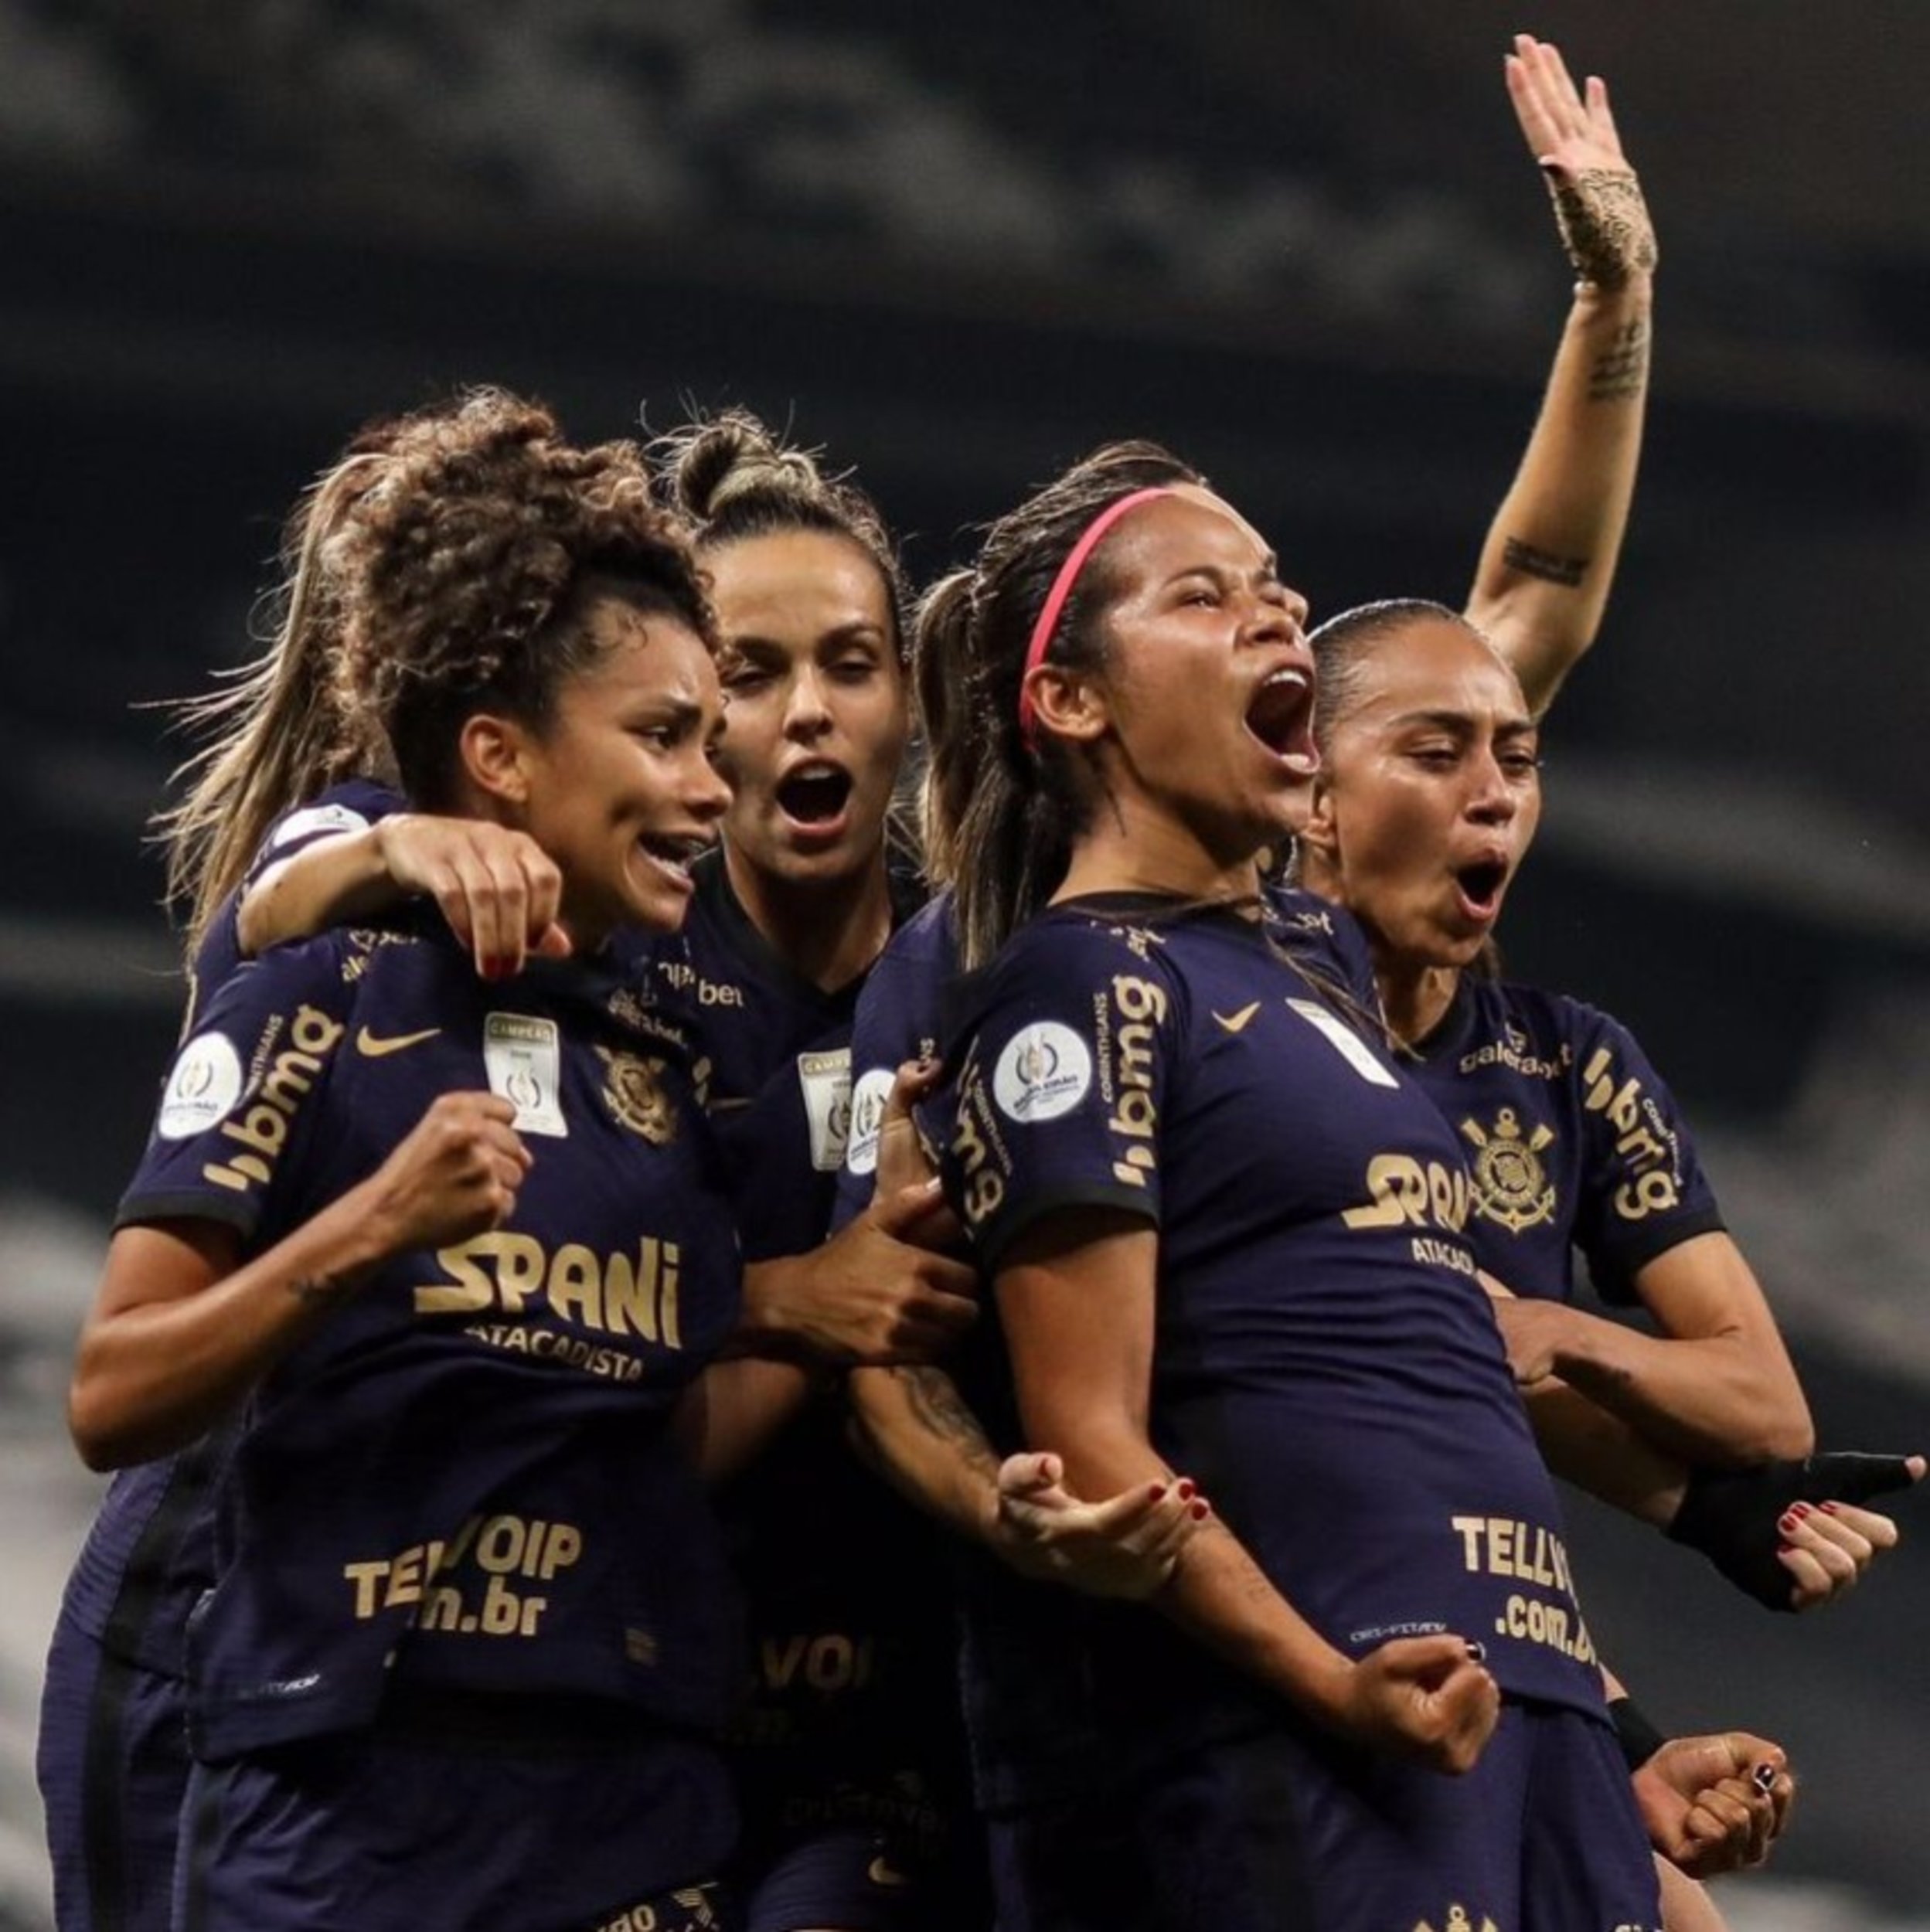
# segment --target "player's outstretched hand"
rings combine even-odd
[[[482,820],[444,818],[410,813],[384,818],[375,828],[379,849],[389,876],[404,893],[433,897],[458,940],[472,954],[479,975],[492,981],[514,976],[532,955],[559,958],[569,954],[571,943],[559,923],[562,876],[556,865],[529,835]]]
[[[1363,1745],[1419,1760],[1435,1770],[1458,1776],[1473,1768],[1494,1730],[1500,1713],[1499,1688],[1472,1646],[1459,1636],[1444,1634],[1391,1640],[1353,1663],[1337,1716],[1337,1728]]]
[[[1156,1594],[1171,1577],[1186,1543],[1212,1512],[1188,1479],[1139,1485],[1098,1502],[1086,1502],[1065,1486],[1061,1458],[1048,1452],[1030,1452],[1007,1458],[998,1473],[998,1515],[993,1544],[1005,1562],[1020,1573],[1101,1597],[1142,1600]]]
[[[1874,1496],[1909,1488],[1922,1480],[1927,1467],[1925,1457],[1835,1451],[1733,1471],[1698,1471],[1690,1476],[1682,1504],[1666,1531],[1671,1539],[1700,1550],[1736,1586],[1771,1609],[1802,1612],[1832,1601],[1852,1589],[1877,1556],[1898,1543],[1900,1530],[1890,1516],[1862,1506]]]
[[[1605,288],[1623,287],[1634,276],[1653,274],[1659,257],[1654,230],[1636,173],[1625,156],[1603,80],[1591,75],[1578,92],[1557,49],[1522,33],[1504,63],[1508,91],[1530,151],[1547,179],[1565,249],[1579,278]]]
[[[1635,1794],[1653,1848],[1693,1878],[1706,1878],[1762,1864],[1785,1826],[1796,1787],[1781,1747],[1749,1733],[1732,1733],[1669,1740],[1632,1776]]]

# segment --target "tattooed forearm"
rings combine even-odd
[[[996,1478],[999,1463],[976,1417],[963,1402],[951,1378],[942,1370],[925,1365],[895,1366],[890,1372],[904,1391],[911,1413],[928,1433],[955,1448],[971,1466]]]
[[[1570,588],[1579,587],[1591,560],[1586,558],[1567,558],[1549,553],[1512,536],[1505,540],[1503,557],[1506,568]]]
[[[1589,373],[1588,398],[1591,402],[1619,401],[1639,397],[1646,383],[1649,351],[1649,330],[1646,318],[1637,318],[1617,330],[1609,345],[1596,359]]]

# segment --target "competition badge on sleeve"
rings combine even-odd
[[[1092,1083],[1092,1056],[1085,1043],[1071,1029],[1054,1020],[1033,1022],[1007,1043],[994,1068],[992,1093],[999,1111],[1016,1123],[1026,1124],[1050,1121],[1071,1111],[1083,1099]]]
[[[219,1031],[201,1033],[183,1048],[167,1081],[155,1130],[163,1140],[175,1141],[192,1138],[224,1118],[240,1097],[243,1083],[241,1064],[233,1045]]]
[[[485,1025],[483,1051],[488,1086],[493,1094],[509,1100],[517,1110],[513,1124],[518,1132],[564,1138],[568,1131],[560,1106],[560,1051],[557,1024],[549,1019],[495,1012],[488,1015]]]

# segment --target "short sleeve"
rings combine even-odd
[[[407,801],[394,790],[366,779],[351,779],[331,787],[274,821],[250,862],[240,890],[243,896],[257,883],[264,875],[315,845],[366,830],[380,820],[408,808]]]
[[[870,971],[857,1002],[851,1038],[849,1123],[842,1162],[836,1181],[831,1229],[839,1230],[863,1212],[870,1199],[875,1179],[880,1129],[897,1068],[906,1062],[943,1050],[940,1016],[946,990],[957,978],[955,940],[948,895],[932,902],[896,933]]]
[[[234,973],[209,996],[167,1077],[151,1133],[135,1175],[116,1213],[116,1227],[165,1219],[199,1219],[223,1223],[251,1240],[274,1206],[284,1197],[322,1111],[333,1063],[347,1036],[353,992],[337,941],[325,937],[274,950]]]
[[[1159,1123],[1166,1104],[1183,1028],[1179,984],[1162,955],[1135,950],[1121,933],[1077,915],[1046,918],[1025,929],[993,968],[965,1015],[957,1078],[950,1095],[942,1169],[948,1196],[990,1270],[1019,1234],[1053,1212],[1074,1206],[1110,1206],[1157,1223],[1160,1215]]]
[[[1685,1240],[1724,1227],[1721,1214],[1676,1103],[1633,1037],[1618,1021],[1590,1009],[1577,1007],[1575,1073],[1584,1149],[1579,1209],[1574,1235],[1598,1292],[1609,1301],[1633,1301],[1633,1277],[1646,1263]]]

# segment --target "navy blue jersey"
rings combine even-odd
[[[650,954],[660,982],[681,1005],[707,1056],[707,1103],[743,1186],[738,1205],[747,1257],[754,1259],[799,1253],[819,1245],[829,1227],[837,1178],[843,1164],[850,1109],[850,1032],[865,975],[829,992],[795,970],[759,931],[735,896],[720,849],[706,855],[694,868],[698,891],[681,934],[654,943]],[[915,882],[894,872],[891,883],[895,917],[904,919],[917,903]]]
[[[180,1672],[182,1634],[188,1613],[211,1580],[212,1549],[206,1498],[226,1450],[226,1433],[217,1430],[209,1440],[182,1453],[117,1473],[110,1485],[69,1580],[62,1611],[62,1623],[104,1643],[116,1657],[172,1675]],[[207,1000],[243,965],[236,918],[240,895],[270,866],[325,839],[363,828],[403,804],[397,794],[370,781],[351,779],[277,822],[247,870],[241,890],[230,894],[209,920],[189,971],[189,996],[182,1037],[192,1037]]]
[[[393,1259],[257,1385],[219,1499],[218,1580],[189,1629],[189,1702],[199,1752],[213,1757],[369,1722],[390,1682],[592,1694],[681,1721],[713,1722],[734,1675],[734,1646],[713,1519],[667,1433],[670,1407],[735,1320],[739,1261],[713,1144],[693,1102],[687,1036],[602,961],[537,962],[509,986],[488,988],[446,937],[339,932],[270,953],[216,994],[177,1060],[120,1223],[191,1218],[226,1223],[257,1252],[370,1174],[443,1091],[490,1089],[512,1100],[534,1163],[505,1226],[446,1248]]]
[[[1294,958],[1237,913],[1105,899],[1066,904],[1024,928],[974,990],[945,1158],[948,1189],[991,1272],[1026,1228],[1063,1209],[1105,1206],[1154,1224],[1160,1241],[1150,1434],[1169,1465],[1194,1478],[1281,1591],[1333,1645],[1356,1656],[1394,1637],[1448,1630],[1481,1640],[1504,1692],[1602,1713],[1593,1649],[1572,1597],[1554,1492],[1531,1435],[1465,1236],[1472,1190],[1461,1142],[1437,1111]],[[987,1795],[1009,1801],[1101,1777],[1249,1719],[1262,1700],[1148,1612],[1079,1606],[992,1588],[975,1601],[969,1688]]]
[[[1647,1263],[1686,1240],[1723,1227],[1720,1211],[1675,1103],[1630,1033],[1611,1016],[1573,1000],[1520,985],[1463,976],[1454,1002],[1409,1070],[1463,1138],[1474,1181],[1468,1237],[1483,1267],[1518,1294],[1571,1301],[1575,1294],[1574,1254],[1581,1252],[1596,1291],[1608,1301],[1635,1301],[1634,1277]]]
[[[753,1866],[784,1858],[795,1841],[869,1825],[912,1850],[941,1838],[956,1719],[955,1642],[948,1587],[930,1525],[852,1455],[839,1406],[819,1405],[798,1419],[723,1498],[733,1557],[746,1590],[751,1617],[752,1696],[734,1732]],[[801,1254],[825,1240],[849,1121],[849,1031],[862,979],[828,992],[795,971],[757,929],[732,891],[720,852],[698,862],[698,893],[682,933],[653,948],[655,979],[703,1042],[710,1114],[732,1177],[747,1260]],[[914,888],[894,877],[894,910],[903,914]]]
[[[951,1015],[959,974],[953,896],[947,890],[898,928],[873,968],[859,999],[851,1040],[853,1075],[849,1133],[837,1188],[832,1225],[840,1228],[863,1210],[871,1196],[880,1129],[897,1070],[904,1062],[942,1053],[955,1030]],[[1268,930],[1277,944],[1299,955],[1367,1013],[1378,1013],[1378,998],[1365,934],[1350,913],[1323,899],[1294,886],[1271,884],[1265,890]]]

